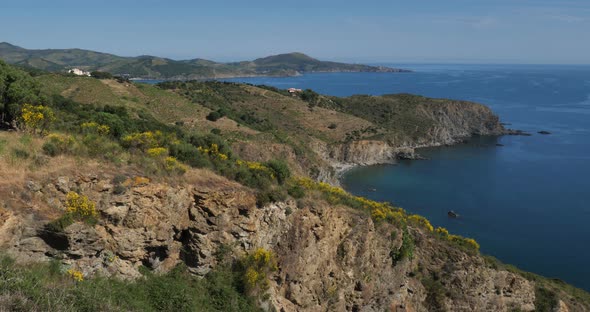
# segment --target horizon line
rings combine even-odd
[[[574,66],[590,66],[590,62],[586,63],[564,62],[556,62],[552,61],[542,62],[524,62],[512,60],[497,60],[492,59],[486,60],[471,60],[467,59],[463,60],[452,59],[448,60],[412,60],[405,57],[401,57],[402,61],[375,59],[360,57],[354,57],[354,60],[350,57],[328,58],[330,57],[322,58],[312,56],[300,49],[297,51],[274,53],[263,56],[253,57],[244,57],[240,60],[221,57],[222,58],[206,58],[197,56],[195,57],[184,58],[178,57],[162,56],[146,53],[134,55],[117,54],[113,52],[106,52],[84,48],[73,47],[71,48],[24,48],[23,46],[5,41],[1,41],[0,44],[4,43],[27,50],[74,50],[72,49],[84,50],[99,53],[110,54],[115,56],[132,58],[149,56],[169,59],[175,61],[184,61],[198,59],[202,59],[222,63],[230,63],[247,61],[251,58],[254,60],[266,57],[287,54],[300,53],[319,60],[354,64],[375,65],[383,64],[420,65],[519,65]]]

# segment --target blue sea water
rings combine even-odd
[[[411,93],[432,97],[449,98],[476,101],[490,106],[509,127],[534,133],[531,137],[515,136],[473,138],[470,143],[449,147],[423,149],[419,152],[430,160],[402,161],[396,165],[357,168],[347,173],[343,179],[343,185],[350,192],[376,200],[391,202],[430,219],[433,225],[445,227],[454,233],[475,238],[481,245],[481,251],[526,270],[563,280],[590,291],[590,66],[516,65],[415,65],[407,64],[401,66],[416,71],[412,73],[326,73],[284,78],[239,78],[230,80],[250,83],[271,85],[282,88],[310,88],[322,93],[333,95]],[[446,214],[450,210],[460,213],[460,219],[450,219]],[[550,135],[536,134],[541,130],[551,131]]]

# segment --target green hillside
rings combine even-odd
[[[223,78],[243,76],[260,76],[264,75],[277,76],[290,76],[308,72],[402,72],[406,70],[383,67],[320,61],[301,53],[292,53],[276,55],[249,61],[226,63],[220,63],[199,58],[188,60],[175,60],[153,56],[123,57],[111,54],[79,49],[52,49],[30,50],[4,42],[0,46],[0,58],[9,63],[54,72],[62,72],[74,67],[92,71],[97,70],[111,73],[117,75],[128,75],[135,77],[161,79],[192,79]]]

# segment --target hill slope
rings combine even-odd
[[[494,114],[484,105],[403,95],[368,98],[337,98],[320,95],[292,96],[285,90],[222,82],[169,82],[156,86],[53,74],[33,77],[0,61],[0,113],[18,131],[0,131],[0,275],[0,310],[133,311],[191,310],[220,311],[256,311],[255,305],[281,311],[589,311],[590,295],[563,282],[520,271],[479,253],[479,246],[474,240],[450,234],[443,228],[434,229],[428,220],[387,203],[379,203],[350,195],[339,188],[313,181],[337,161],[360,164],[376,160],[377,151],[395,160],[397,149],[427,142],[438,144],[473,134],[501,134],[503,130]],[[23,113],[36,108],[23,103],[45,104],[56,117],[41,136]],[[411,117],[419,131],[397,122]]]
[[[63,71],[75,67],[91,70],[105,71],[117,75],[129,75],[133,77],[164,79],[188,79],[221,78],[244,76],[261,76],[265,75],[280,76],[290,76],[308,72],[403,72],[407,70],[382,67],[321,61],[300,53],[281,54],[251,61],[228,63],[220,63],[203,59],[181,60],[175,60],[153,56],[123,57],[111,54],[79,49],[55,49],[29,50],[4,42],[0,46],[0,58],[9,63],[50,71]]]

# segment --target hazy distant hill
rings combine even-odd
[[[116,75],[127,74],[133,77],[171,79],[224,78],[242,76],[292,76],[307,72],[407,72],[407,70],[393,68],[331,62],[317,60],[302,53],[292,53],[270,56],[250,61],[227,63],[220,63],[203,59],[175,60],[153,56],[123,57],[111,54],[79,49],[53,49],[31,50],[3,42],[0,46],[0,58],[10,63],[50,71],[63,71],[75,67],[90,70],[106,71]]]

